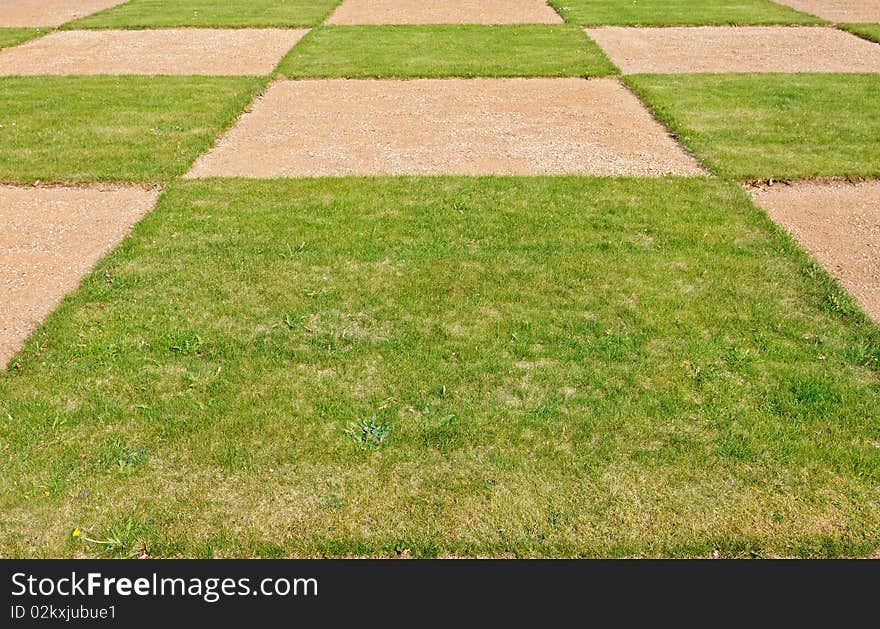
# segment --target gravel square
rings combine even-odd
[[[766,26],[744,27],[708,27],[673,27],[651,28],[610,27],[590,28],[586,30],[624,74],[723,73],[770,72],[790,73],[807,72],[842,72],[861,73],[880,72],[880,46],[838,29],[822,27],[784,27]]]
[[[618,80],[605,78],[587,80],[578,78],[514,79],[324,80],[277,81],[212,151],[199,158],[188,176],[295,177],[311,176],[459,174],[468,175],[517,175],[572,174],[657,176],[666,174],[701,175],[702,169]]]
[[[283,57],[306,33],[306,29],[205,29],[187,28],[154,30],[92,30],[58,31],[18,46],[0,51],[0,75],[210,75],[221,76],[269,74]]]

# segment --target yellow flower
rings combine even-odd
[[[77,538],[81,536],[81,531],[78,527],[74,529],[72,533],[72,537]]]
[[[45,491],[44,494],[47,498],[48,497],[51,495],[51,492],[49,491]]]

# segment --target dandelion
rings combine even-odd
[[[72,531],[72,537],[77,538],[81,536],[82,534],[81,530],[77,527]]]

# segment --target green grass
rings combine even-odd
[[[574,76],[605,75],[617,72],[600,48],[574,25],[514,25],[492,26],[468,25],[426,26],[354,26],[324,27],[311,32],[288,55],[280,64],[280,72],[289,77],[393,77],[500,76]]]
[[[0,78],[0,163],[0,181],[14,182],[51,181],[160,181],[182,174],[197,155],[209,148],[220,131],[230,125],[263,85],[266,80],[250,77],[104,77],[16,77]]]
[[[341,0],[223,0],[219,2],[215,0],[130,0],[122,4],[69,23],[65,28],[129,28],[208,27],[227,28],[250,27],[305,27],[320,24],[335,8]]]
[[[35,28],[0,28],[0,49],[7,47],[14,46],[35,38],[43,34],[46,30]]]
[[[840,27],[853,33],[876,42],[880,43],[880,24],[841,24]]]
[[[738,179],[793,178],[830,176],[878,177],[880,171],[880,74],[754,74],[698,75],[643,75],[626,77],[626,81],[697,156],[717,174]]]
[[[791,24],[822,23],[820,19],[767,0],[553,0],[549,2],[561,14],[566,21],[582,25],[638,25],[651,26],[674,25],[776,24]]]
[[[33,335],[0,381],[0,556],[130,555],[146,548],[151,556],[412,555],[689,555],[772,556],[872,555],[880,548],[880,331],[732,184],[710,179],[468,178],[174,181],[154,210]]]

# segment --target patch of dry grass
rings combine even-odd
[[[0,382],[0,551],[3,556],[138,555],[145,547],[151,556],[699,556],[810,556],[875,554],[880,526],[880,433],[880,332],[734,185],[706,179],[476,178],[380,178],[269,182],[205,180],[172,183],[155,209],[35,334]],[[74,526],[108,545],[71,537]]]

